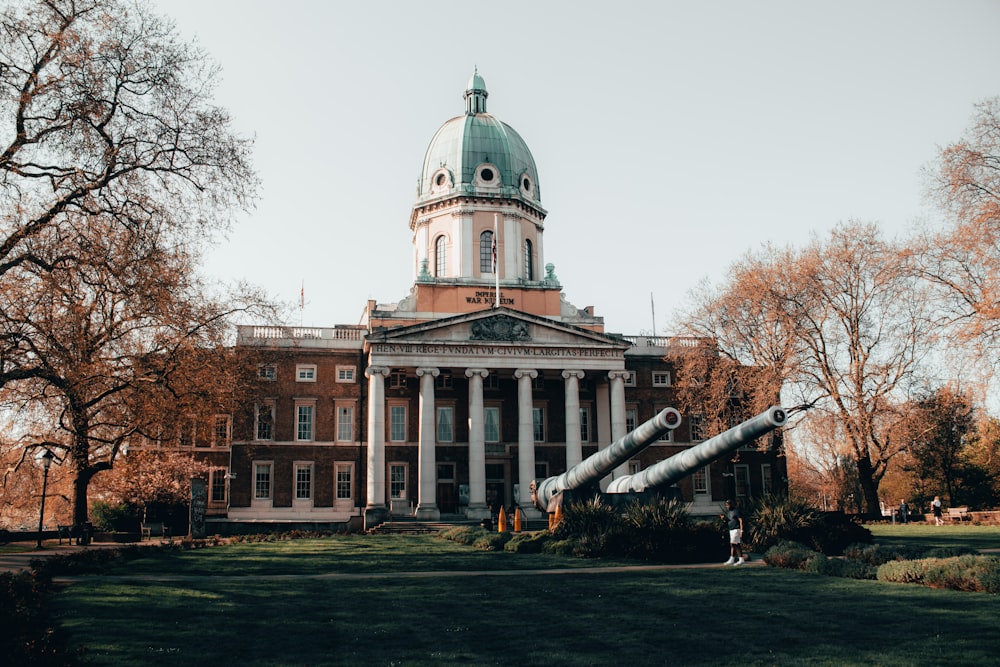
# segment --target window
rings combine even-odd
[[[494,254],[493,231],[484,231],[480,237],[480,274],[490,274],[494,272]]]
[[[295,500],[310,500],[312,497],[312,479],[313,465],[310,463],[295,463]]]
[[[446,277],[446,248],[447,242],[445,236],[442,235],[437,237],[434,248],[435,248],[435,277]]]
[[[191,420],[185,419],[181,421],[178,436],[178,444],[182,447],[190,447],[194,445],[196,441],[196,424]]]
[[[641,470],[641,462],[638,460],[628,460],[627,465],[628,475],[634,475],[638,474]]]
[[[772,471],[770,464],[761,464],[762,484],[762,491],[765,495],[773,492]]]
[[[490,443],[496,443],[500,442],[500,407],[484,407],[484,422],[485,442]]]
[[[389,380],[389,388],[406,388],[406,370],[401,368],[394,368],[390,371]]]
[[[437,389],[448,390],[453,389],[453,377],[451,372],[443,369],[435,379],[435,388]]]
[[[750,491],[749,466],[745,464],[738,464],[734,466],[735,478],[735,484],[736,498],[745,500],[750,496]]]
[[[484,390],[499,390],[499,376],[495,371],[491,371],[486,378],[484,378],[483,384]]]
[[[407,411],[405,405],[390,405],[389,409],[390,413],[390,441],[397,442],[405,442],[407,439]]]
[[[579,411],[580,415],[580,434],[581,442],[590,442],[591,438],[591,428],[590,411],[589,407],[581,407]]]
[[[624,379],[624,386],[629,387],[636,387],[636,373],[634,372],[628,371]]]
[[[437,442],[454,442],[454,407],[437,407]]]
[[[272,381],[276,380],[277,374],[276,366],[272,364],[263,364],[258,367],[258,375],[259,379],[267,381]]]
[[[525,278],[527,280],[534,280],[534,267],[532,242],[527,239],[524,242],[524,256]]]
[[[652,383],[654,387],[667,387],[671,386],[671,377],[669,371],[654,371],[652,374]]]
[[[390,464],[389,469],[389,473],[390,479],[389,483],[390,499],[404,499],[407,497],[406,492],[406,486],[407,468],[406,464]]]
[[[356,376],[356,366],[336,366],[336,383],[354,383]]]
[[[255,426],[255,439],[262,441],[271,441],[274,437],[274,403],[270,402],[260,403],[256,405]]]
[[[534,442],[545,442],[545,407],[532,407],[533,438]]]
[[[316,382],[316,365],[311,365],[300,364],[296,366],[296,382]]]
[[[353,414],[354,410],[353,406],[338,405],[336,407],[337,433],[337,441],[346,442],[350,442],[354,440],[353,435]]]
[[[706,495],[709,493],[708,484],[708,467],[702,467],[692,475],[693,486],[695,495]]]
[[[349,500],[353,499],[353,463],[335,463],[335,472],[336,500]]]
[[[704,422],[703,415],[696,413],[689,416],[689,422],[690,439],[692,442],[697,441],[704,440]]]
[[[309,403],[296,403],[296,441],[312,441],[314,438],[314,422],[315,404],[311,400]]]
[[[546,479],[550,476],[548,470],[548,462],[535,462],[535,479]]]
[[[536,391],[540,391],[544,390],[544,375],[542,371],[537,371],[536,376],[532,380],[532,389]]]
[[[636,429],[637,425],[637,408],[633,407],[627,407],[625,411],[625,425],[626,431],[630,433]]]
[[[254,465],[254,498],[260,500],[266,500],[271,498],[271,481],[273,464],[270,462],[256,462]]]
[[[226,490],[227,482],[227,470],[223,468],[213,469],[210,473],[210,494],[209,498],[211,503],[225,503],[227,498]]]
[[[228,415],[217,415],[214,417],[213,430],[213,446],[223,447],[229,444],[231,436],[231,417]]]

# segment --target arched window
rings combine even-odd
[[[531,241],[527,238],[524,242],[524,256],[525,278],[527,280],[534,280],[534,271],[533,250]]]
[[[435,242],[435,277],[446,277],[446,236],[438,236]]]
[[[480,237],[480,274],[494,273],[494,236],[492,231],[484,231]]]

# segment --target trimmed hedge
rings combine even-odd
[[[39,666],[49,666],[58,667],[78,665],[80,653],[70,649],[68,635],[54,625],[46,610],[46,598],[52,588],[50,578],[34,573],[5,573],[0,573],[0,645],[0,655],[5,664],[28,667]]]

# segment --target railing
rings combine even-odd
[[[345,326],[331,327],[297,327],[275,326],[239,326],[239,339],[276,340],[294,339],[299,340],[328,340],[361,341],[367,332],[367,328],[363,326]]]
[[[695,348],[705,345],[708,339],[691,336],[655,336],[633,335],[622,335],[623,339],[630,342],[635,347],[683,348]]]

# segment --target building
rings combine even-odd
[[[672,404],[672,367],[666,357],[671,348],[703,344],[700,340],[610,335],[592,307],[578,308],[566,300],[552,264],[544,262],[546,210],[542,207],[539,173],[526,143],[515,130],[487,112],[487,89],[477,72],[466,86],[464,113],[444,123],[429,143],[409,224],[413,249],[413,285],[407,297],[394,304],[367,303],[362,325],[321,328],[240,326],[237,345],[264,351],[268,360],[259,367],[261,392],[255,404],[234,417],[229,469],[217,468],[210,481],[210,510],[229,523],[270,522],[287,526],[359,527],[402,515],[434,520],[444,517],[488,518],[501,507],[520,506],[530,517],[539,515],[530,501],[530,480],[559,474]],[[777,447],[741,449],[736,463],[725,461],[706,467],[678,485],[694,513],[716,514],[725,497],[755,496],[785,484],[785,466]],[[613,474],[635,472],[704,438],[697,415],[685,415],[684,424]]]

